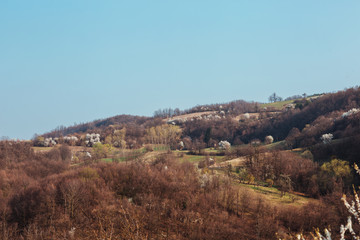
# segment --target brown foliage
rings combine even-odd
[[[103,238],[116,239],[273,239],[277,230],[281,228],[288,228],[293,231],[310,229],[310,223],[305,222],[304,218],[312,218],[314,226],[322,226],[323,216],[327,217],[326,223],[333,224],[339,220],[325,214],[326,207],[335,205],[330,200],[324,201],[323,205],[308,206],[305,210],[279,210],[272,207],[269,203],[246,191],[240,192],[229,177],[221,177],[209,174],[200,174],[195,166],[189,163],[178,163],[171,153],[161,155],[151,163],[132,162],[115,164],[101,163],[69,169],[61,156],[61,149],[57,149],[47,154],[35,154],[30,151],[28,161],[22,153],[14,149],[9,155],[20,157],[12,160],[6,171],[0,171],[0,233],[3,239],[99,239]],[[274,174],[285,173],[298,180],[312,170],[312,165],[302,158],[296,156],[274,152],[270,156],[268,161],[257,163],[272,165]],[[265,176],[270,170],[261,166],[257,176]],[[322,214],[312,213],[307,209],[315,209]],[[339,216],[340,211],[336,210],[330,213]],[[12,151],[7,145],[7,151]]]

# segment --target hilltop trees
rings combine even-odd
[[[183,111],[176,109],[162,109],[155,112],[156,118],[123,115],[65,128],[61,128],[40,137],[39,141],[34,141],[35,144],[43,146],[45,138],[57,137],[71,145],[84,145],[85,134],[97,133],[101,135],[101,141],[121,148],[125,146],[129,148],[136,148],[141,146],[146,142],[162,142],[166,140],[157,140],[153,137],[148,137],[149,129],[164,124],[163,118],[185,113],[217,112],[212,114],[218,118],[194,117],[174,121],[182,130],[182,138],[189,136],[192,142],[203,142],[209,147],[225,139],[233,145],[250,142],[254,139],[264,139],[270,135],[278,141],[285,140],[288,148],[309,147],[321,142],[321,135],[328,133],[333,134],[334,139],[340,139],[360,135],[359,121],[360,89],[354,88],[332,94],[319,95],[318,98],[298,99],[298,101],[306,101],[300,107],[286,111],[274,111],[269,108],[265,109],[256,103],[251,103],[240,100],[221,104],[202,105]],[[277,101],[282,99],[274,92],[269,98],[269,101]],[[65,141],[66,136],[77,136],[80,141]],[[296,133],[292,133],[292,129],[296,129]],[[88,146],[92,145],[88,139]],[[339,141],[331,141],[332,144]]]
[[[165,108],[167,109],[160,109],[154,112],[153,116],[156,117],[164,118],[168,118],[173,116],[180,115],[181,112],[180,111],[178,108],[174,109],[170,108]]]
[[[346,127],[350,130],[345,132],[347,136],[353,136],[360,133],[358,125],[355,120],[360,118],[359,114],[353,108],[360,106],[360,88],[352,88],[344,91],[340,91],[336,93],[322,95],[316,98],[305,100],[309,102],[301,108],[298,108],[279,114],[275,117],[264,119],[252,125],[246,124],[241,125],[237,133],[240,135],[243,142],[248,142],[252,139],[256,138],[263,139],[267,135],[272,135],[274,139],[281,140],[285,139],[293,127],[299,129],[300,135],[295,140],[293,147],[307,147],[319,142],[321,135],[336,130],[343,132]],[[345,111],[347,117],[341,117]],[[336,138],[338,137],[334,134]]]
[[[284,100],[281,98],[283,97],[278,96],[274,91],[274,93],[270,95],[268,99],[270,103],[271,102],[276,102]]]

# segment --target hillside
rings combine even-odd
[[[145,117],[122,115],[65,128],[59,128],[36,138],[30,142],[0,141],[0,188],[1,234],[8,239],[18,239],[25,236],[30,239],[59,239],[63,238],[86,239],[90,236],[97,239],[270,239],[278,238],[291,239],[301,232],[309,240],[315,228],[323,229],[327,228],[336,229],[347,220],[347,212],[340,199],[343,194],[352,194],[352,185],[360,185],[352,169],[353,163],[357,163],[360,155],[360,89],[353,88],[347,90],[315,97],[302,98],[266,104],[237,101],[228,103],[198,106],[186,111],[158,110],[155,117]],[[336,231],[331,233],[335,239],[340,235]],[[357,230],[360,226],[353,224]]]
[[[325,159],[330,157],[329,153],[324,155],[323,151],[318,150],[318,146],[321,142],[320,137],[324,134],[331,133],[338,143],[346,144],[351,139],[357,141],[359,133],[359,128],[356,124],[359,114],[354,114],[348,117],[341,116],[352,109],[357,109],[360,103],[359,88],[353,88],[347,90],[329,94],[310,96],[310,97],[264,104],[235,101],[228,103],[197,106],[185,111],[167,109],[155,111],[157,117],[146,117],[122,115],[73,126],[68,128],[60,127],[42,136],[46,138],[59,138],[72,135],[77,137],[78,141],[74,145],[84,145],[80,140],[85,141],[85,135],[92,133],[100,134],[102,140],[113,137],[114,131],[125,130],[124,140],[127,148],[138,148],[149,142],[147,138],[148,132],[152,127],[160,126],[166,123],[179,127],[182,131],[180,138],[188,149],[199,147],[214,147],[219,141],[226,140],[233,145],[237,145],[257,140],[264,141],[266,136],[271,135],[276,142],[286,140],[287,148],[307,147],[312,149],[319,159]],[[331,154],[340,156],[351,161],[356,160],[348,153],[340,153],[331,151]],[[171,147],[176,148],[178,143],[173,142]]]

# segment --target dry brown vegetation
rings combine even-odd
[[[0,187],[1,239],[159,239],[273,239],[276,233],[287,237],[290,233],[312,231],[312,227],[317,226],[321,228],[328,225],[335,226],[342,220],[343,208],[334,201],[338,196],[332,195],[325,199],[302,207],[290,206],[280,208],[253,192],[237,187],[233,179],[223,175],[200,172],[194,164],[178,162],[172,153],[156,154],[151,164],[136,161],[125,163],[97,163],[69,168],[69,149],[65,146],[53,149],[46,153],[34,153],[29,144],[3,141],[0,145],[0,162],[2,167]],[[287,171],[292,171],[302,173],[297,169]],[[284,166],[293,166],[294,162]],[[261,176],[263,172],[256,172]]]
[[[328,94],[316,99],[299,99],[294,102],[295,108],[288,108],[275,113],[270,109],[261,109],[258,104],[236,101],[231,103],[199,106],[185,111],[167,109],[157,111],[157,116],[152,118],[123,115],[66,128],[58,128],[44,137],[57,137],[58,145],[48,148],[31,148],[31,142],[0,141],[0,233],[2,239],[255,239],[290,238],[301,231],[306,236],[317,227],[322,229],[330,227],[335,240],[339,224],[345,222],[346,211],[340,201],[341,194],[350,192],[352,184],[358,185],[359,180],[351,171],[351,164],[358,161],[360,140],[359,111],[344,117],[343,113],[360,106],[360,88],[353,88],[333,94]],[[86,133],[97,133],[102,143],[89,147],[85,141]],[[192,120],[165,125],[164,120],[169,116]],[[209,113],[222,113],[220,118],[198,118]],[[335,138],[324,143],[320,136],[330,133]],[[219,149],[219,141],[228,141],[232,147]],[[66,142],[64,137],[67,133],[77,138],[72,142]],[[261,143],[270,135],[275,142]]]

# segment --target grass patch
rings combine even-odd
[[[153,149],[155,151],[166,151],[170,150],[170,147],[167,145],[157,145],[159,146],[154,146]]]
[[[106,162],[113,162],[113,159],[111,158],[103,158],[99,161]]]
[[[212,148],[205,148],[204,151],[206,153],[213,153],[217,154],[223,152],[223,150],[220,150]]]
[[[53,149],[55,147],[32,147],[32,149],[36,152],[40,152],[49,151]]]
[[[240,183],[238,184],[240,189],[246,189],[246,191],[250,190],[256,193],[261,195],[261,197],[275,204],[282,204],[280,205],[286,204],[296,206],[301,206],[306,204],[310,202],[311,201],[317,201],[314,199],[310,198],[298,195],[299,194],[290,193],[286,193],[282,196],[280,191],[277,189],[273,187],[256,186]]]
[[[283,150],[281,149],[286,149],[286,144],[285,140],[276,142],[266,145],[265,145],[267,149],[271,150],[278,149]]]
[[[205,156],[199,155],[186,155],[188,154],[185,155],[179,159],[183,160],[181,161],[187,161],[193,163],[197,163],[205,159]]]
[[[132,149],[134,150],[129,149],[125,149],[121,150],[115,149],[112,153],[108,155],[109,157],[104,158],[100,159],[100,161],[105,162],[122,162],[131,161],[136,159],[145,154],[148,151],[144,148],[141,148],[137,149]]]
[[[279,110],[283,109],[284,106],[288,104],[290,104],[294,102],[294,100],[290,100],[286,101],[282,101],[270,103],[262,104],[261,105],[262,108],[267,107],[271,107],[276,109]]]
[[[196,155],[188,154],[188,151],[175,151],[178,153],[178,157],[180,161],[184,162],[187,161],[193,163],[197,163],[203,160],[205,160],[206,156],[204,155]],[[225,160],[225,156],[208,156],[213,159],[217,162],[221,162]]]

